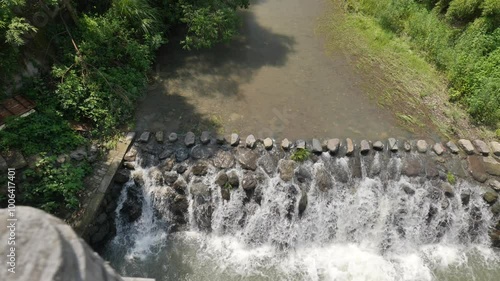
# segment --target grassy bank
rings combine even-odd
[[[418,130],[426,130],[434,126],[445,136],[477,137],[490,138],[494,137],[493,131],[498,128],[498,100],[499,92],[493,89],[488,94],[484,84],[476,82],[475,87],[482,90],[461,89],[461,95],[457,95],[456,83],[451,77],[451,69],[437,60],[442,56],[456,52],[451,44],[440,46],[442,52],[432,52],[429,48],[440,44],[443,35],[432,33],[446,28],[452,30],[434,11],[428,10],[420,4],[409,1],[393,1],[389,0],[375,1],[348,1],[332,0],[333,7],[322,20],[319,30],[326,35],[329,48],[333,54],[342,53],[365,74],[369,86],[367,91],[377,102],[393,111],[403,124],[418,134]],[[413,38],[410,32],[389,27],[381,18],[384,13],[391,15],[395,13],[388,10],[404,7],[410,11],[420,11],[427,20],[427,35]],[[495,75],[495,67],[490,63],[487,71],[471,70],[470,75],[484,75],[483,79],[489,79]],[[418,23],[412,24],[417,20],[409,17],[400,17],[397,23],[406,28],[418,28]],[[450,57],[445,57],[442,61],[455,61]],[[461,74],[462,79],[470,79],[466,74]],[[456,32],[453,38],[458,39]],[[483,59],[490,59],[488,55]],[[434,39],[439,42],[432,43]],[[475,106],[481,107],[480,111]],[[435,19],[438,23],[430,20]]]
[[[416,53],[435,66],[440,72],[444,73],[449,83],[448,92],[450,100],[461,103],[476,123],[489,126],[494,129],[500,129],[500,1],[492,0],[446,0],[348,0],[343,2],[344,8],[350,13],[350,17],[357,17],[365,21],[366,26],[375,25],[383,30],[378,33],[385,33],[385,37],[396,36],[399,41],[405,44],[404,48]]]

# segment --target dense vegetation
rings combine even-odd
[[[408,40],[413,48],[421,53],[430,61],[447,74],[450,82],[449,88],[450,100],[461,102],[476,122],[499,129],[500,125],[500,1],[496,0],[345,0],[347,6],[350,11],[363,14],[375,18],[382,27]]]
[[[168,35],[174,30],[183,32],[182,46],[186,49],[210,47],[217,43],[230,40],[237,31],[238,24],[237,9],[247,7],[250,0],[43,0],[10,0],[0,2],[0,73],[1,85],[0,99],[7,97],[15,91],[8,91],[15,74],[19,73],[21,63],[33,49],[46,50],[44,56],[50,58],[51,70],[40,78],[23,81],[23,87],[20,91],[37,103],[37,113],[25,118],[8,120],[6,129],[0,132],[0,151],[17,149],[28,155],[40,155],[36,167],[27,171],[28,182],[23,191],[22,198],[26,204],[34,205],[56,213],[62,209],[77,207],[77,194],[83,187],[83,177],[89,170],[86,163],[57,163],[56,156],[91,141],[72,130],[70,123],[92,128],[88,135],[94,138],[108,138],[130,119],[136,101],[144,91],[156,49],[168,41]]]

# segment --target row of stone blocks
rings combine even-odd
[[[453,141],[449,141],[444,144],[440,142],[429,145],[426,140],[418,140],[412,144],[411,140],[400,141],[394,138],[389,138],[386,143],[379,141],[372,142],[365,140],[361,140],[359,144],[359,150],[362,154],[366,154],[372,149],[378,151],[386,149],[392,152],[396,152],[401,149],[407,152],[412,151],[412,148],[421,153],[426,153],[430,148],[436,155],[441,155],[447,151],[454,154],[458,154],[462,150],[468,155],[479,154],[487,157],[491,153],[496,156],[500,156],[500,143],[495,141],[487,143],[478,139],[472,141],[465,139],[458,140],[458,145]],[[352,155],[357,146],[353,140],[348,138],[343,142],[337,138],[329,139],[322,142],[318,139],[314,138],[310,144],[303,140],[299,140],[292,142],[286,138],[281,141],[280,146],[283,150],[289,150],[293,148],[300,149],[308,149],[315,153],[319,153],[327,151],[335,155],[343,145],[347,156]],[[227,144],[231,146],[238,146],[242,144],[239,135],[235,133],[225,136],[219,135],[213,138],[210,132],[205,131],[200,134],[199,141],[203,144],[216,143],[222,145]],[[249,135],[245,140],[244,145],[249,148],[254,148],[258,143],[262,143],[265,148],[271,151],[275,146],[275,140],[268,138],[259,140],[253,135]],[[194,132],[188,132],[184,137],[183,142],[188,147],[194,146],[197,140]],[[148,142],[151,137],[151,132],[143,132],[138,139],[139,142]],[[159,131],[154,134],[157,142],[162,143],[165,141],[163,131]],[[167,141],[173,143],[179,141],[179,135],[175,133],[170,133],[168,137]]]

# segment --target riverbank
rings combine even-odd
[[[450,82],[445,74],[430,63],[425,60],[422,53],[414,49],[407,38],[398,36],[382,27],[377,19],[361,12],[350,10],[344,1],[332,0],[329,8],[320,19],[317,32],[327,38],[327,47],[331,56],[343,56],[353,63],[364,78],[370,81],[366,91],[375,102],[392,112],[398,119],[400,124],[414,132],[436,128],[444,138],[455,138],[459,137],[491,139],[498,138],[492,128],[478,125],[470,117],[465,108],[456,103],[450,102],[449,91]]]

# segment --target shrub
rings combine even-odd
[[[25,172],[29,182],[23,186],[23,190],[22,199],[23,203],[38,207],[50,213],[59,213],[62,209],[73,210],[77,208],[79,204],[78,194],[83,188],[83,178],[89,172],[90,168],[86,163],[79,165],[75,165],[71,163],[65,163],[61,165],[57,164],[55,156],[43,156],[36,164],[34,169],[30,169]]]
[[[465,21],[469,22],[481,14],[480,10],[480,6],[483,0],[452,0],[450,3],[445,16],[448,20],[453,21]]]
[[[292,154],[291,159],[298,162],[302,162],[308,159],[310,155],[310,152],[306,149],[299,148]]]

